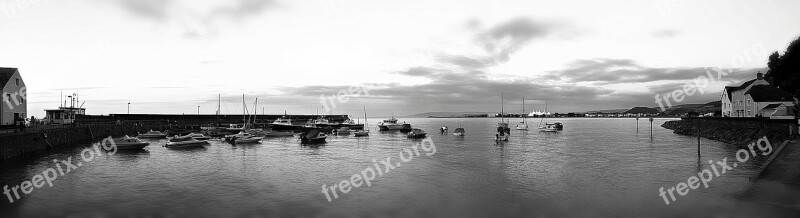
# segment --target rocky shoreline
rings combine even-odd
[[[693,136],[697,136],[699,127],[700,136],[706,138],[723,142],[737,146],[743,146],[766,135],[772,143],[781,142],[791,138],[789,131],[789,124],[778,123],[752,122],[752,120],[743,121],[731,120],[726,120],[720,123],[720,119],[684,119],[680,120],[668,121],[661,126],[672,130],[677,134]]]

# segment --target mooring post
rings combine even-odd
[[[698,160],[701,156],[700,151],[700,126],[698,122],[697,129],[697,150]]]
[[[640,132],[639,131],[639,117],[636,117],[636,133]]]
[[[652,141],[653,138],[653,118],[651,118],[653,117],[649,118],[650,124],[650,135]]]

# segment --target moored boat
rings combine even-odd
[[[167,134],[157,131],[155,131],[151,130],[146,133],[141,134],[143,133],[138,134],[137,138],[154,138],[152,139],[159,138],[166,138],[167,136]]]
[[[413,129],[411,132],[407,133],[407,137],[410,138],[424,138],[428,135],[427,134],[424,130],[420,129]]]
[[[519,130],[527,131],[528,130],[528,126],[526,120],[527,114],[526,116],[525,109],[525,100],[523,96],[522,104],[523,102],[523,107],[521,116],[523,117],[523,120],[519,123],[516,125],[516,129]]]
[[[351,133],[351,129],[350,129],[346,127],[340,127],[342,128],[337,129],[334,131],[336,135],[349,135]]]
[[[135,137],[130,137],[126,135],[122,138],[114,141],[115,144],[118,150],[133,150],[142,149],[150,144],[151,143],[145,142]]]
[[[277,119],[270,124],[271,129],[277,131],[298,131],[304,128],[300,125],[295,125],[293,124],[291,119],[283,117]]]
[[[317,130],[312,130],[308,132],[300,135],[301,143],[302,144],[319,144],[326,143],[327,135]]]
[[[405,124],[402,124],[398,123],[398,119],[397,119],[393,117],[388,119],[387,119],[382,122],[378,124],[379,130],[383,131],[398,130],[402,130],[404,126],[403,125]]]
[[[364,113],[365,117],[364,118],[365,122],[362,127],[363,128],[354,132],[354,136],[359,137],[364,137],[369,135],[369,131],[367,118],[366,109],[364,105]]]
[[[504,121],[504,110],[503,95],[501,92],[501,111],[500,118],[501,116],[501,121],[497,126],[497,131],[495,140],[498,141],[508,141],[508,138],[510,134],[510,129],[508,123]]]
[[[191,133],[187,135],[185,135],[191,137],[198,140],[208,140],[212,138],[210,137],[200,133]]]
[[[461,127],[459,127],[454,130],[453,135],[458,136],[464,136],[465,134],[465,129]]]
[[[165,147],[170,148],[195,148],[204,147],[204,146],[209,144],[207,141],[203,140],[197,140],[191,137],[184,136],[182,137],[175,137],[169,140],[165,146]]]

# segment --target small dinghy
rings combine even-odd
[[[121,139],[114,141],[115,144],[118,150],[135,150],[142,149],[150,144],[151,143],[141,141],[141,140],[135,137],[130,137],[126,135]]]

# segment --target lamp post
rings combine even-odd
[[[198,108],[197,106],[198,110],[197,114],[198,113],[199,116],[200,114],[200,107],[198,104]]]
[[[130,114],[130,102],[128,102],[127,107],[127,114]]]

